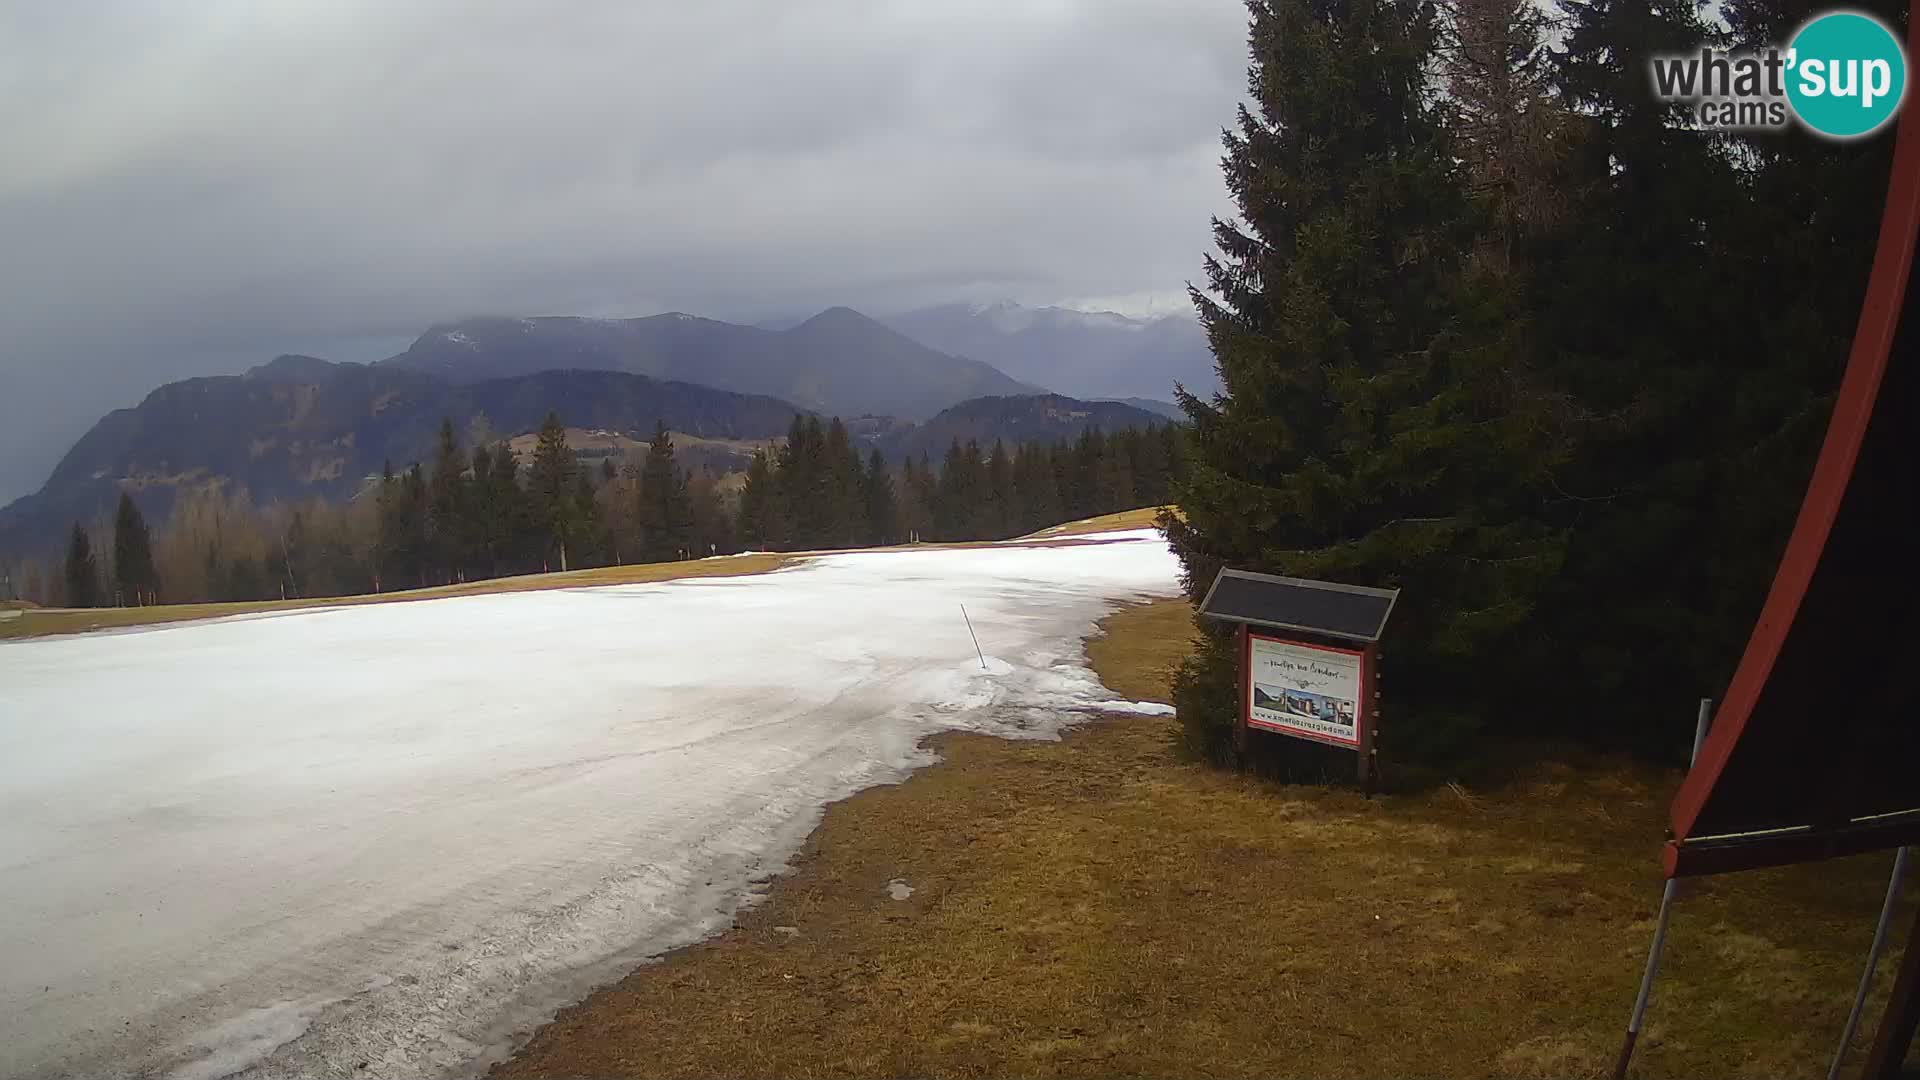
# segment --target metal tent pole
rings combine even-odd
[[[1650,998],[1651,990],[1659,968],[1678,880],[1670,877],[1665,884],[1650,952],[1622,1046],[1611,1075],[1614,1080],[1622,1080],[1630,1063]],[[1710,723],[1713,700],[1702,697],[1699,705],[1690,763],[1696,760]]]
[[[1860,983],[1839,1044],[1828,1072],[1828,1080],[1836,1080],[1850,1044],[1857,1030],[1885,942],[1885,938],[1898,900],[1906,863],[1910,848],[1903,847],[1897,849],[1882,910],[1879,916]]]
[[[1903,1073],[1903,1063],[1920,1027],[1920,910],[1917,910],[1896,976],[1874,1038],[1860,1072],[1862,1080],[1895,1080]]]

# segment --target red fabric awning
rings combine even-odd
[[[1696,762],[1672,804],[1672,836],[1664,854],[1668,876],[1689,876],[1799,861],[1920,842],[1920,557],[1920,302],[1911,270],[1920,215],[1920,116],[1910,104],[1900,117],[1887,200],[1864,304],[1830,425],[1794,530],[1759,619]],[[1920,56],[1920,22],[1909,26],[1909,56]]]

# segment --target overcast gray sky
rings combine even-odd
[[[608,0],[496,3],[470,0],[0,0],[0,502],[38,487],[57,458],[95,418],[174,378],[237,371],[289,350],[363,361],[392,353],[432,322],[479,313],[637,315],[673,309],[746,321],[845,303],[877,314],[930,302],[997,299],[1139,309],[1174,302],[1208,246],[1207,217],[1226,208],[1217,139],[1245,85],[1244,7],[1236,0]]]

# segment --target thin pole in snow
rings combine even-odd
[[[1909,851],[1909,847],[1900,847],[1896,852],[1885,901],[1879,917],[1853,1005],[1846,1022],[1842,1037],[1828,1073],[1828,1080],[1835,1080],[1838,1076],[1849,1045],[1856,1032],[1876,970],[1894,909],[1897,904]]]
[[[971,625],[970,618],[967,613],[963,603],[960,606],[971,637],[976,647],[976,651],[980,658],[981,666],[983,670],[989,670],[985,662],[983,653],[980,648],[977,637]]]
[[[1622,1080],[1632,1057],[1648,1004],[1653,983],[1657,974],[1668,929],[1672,905],[1676,894],[1678,880],[1670,877],[1665,884],[1656,924],[1655,934],[1624,1040],[1612,1074],[1613,1080]],[[1699,705],[1690,763],[1696,760],[1710,723],[1712,707],[1712,699],[1701,698]]]

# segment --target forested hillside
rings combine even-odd
[[[217,485],[191,489],[156,530],[125,495],[113,521],[71,526],[63,567],[32,564],[16,586],[35,602],[75,606],[248,600],[353,595],[557,570],[726,555],[745,549],[788,551],[912,542],[1002,539],[1080,517],[1165,503],[1183,467],[1184,430],[1171,424],[1106,432],[1087,428],[1071,441],[981,444],[954,441],[938,462],[925,454],[891,465],[877,447],[862,452],[842,421],[795,414],[777,450],[755,452],[745,476],[686,466],[666,426],[660,424],[643,452],[583,459],[557,414],[550,413],[524,455],[504,440],[467,443],[451,419],[443,420],[431,456],[396,467],[390,463],[360,498],[255,504],[243,491]]]
[[[786,401],[612,371],[548,371],[462,384],[378,365],[335,364],[309,357],[283,357],[242,375],[187,379],[158,388],[135,408],[115,411],[102,419],[64,456],[40,491],[0,509],[0,553],[21,557],[48,550],[75,520],[88,523],[113,508],[121,492],[131,492],[151,518],[165,522],[177,500],[215,483],[260,503],[351,498],[389,461],[410,462],[431,452],[441,420],[450,418],[463,437],[485,441],[531,431],[554,409],[580,428],[648,432],[660,420],[674,430],[713,439],[774,439],[784,430],[796,407]]]

